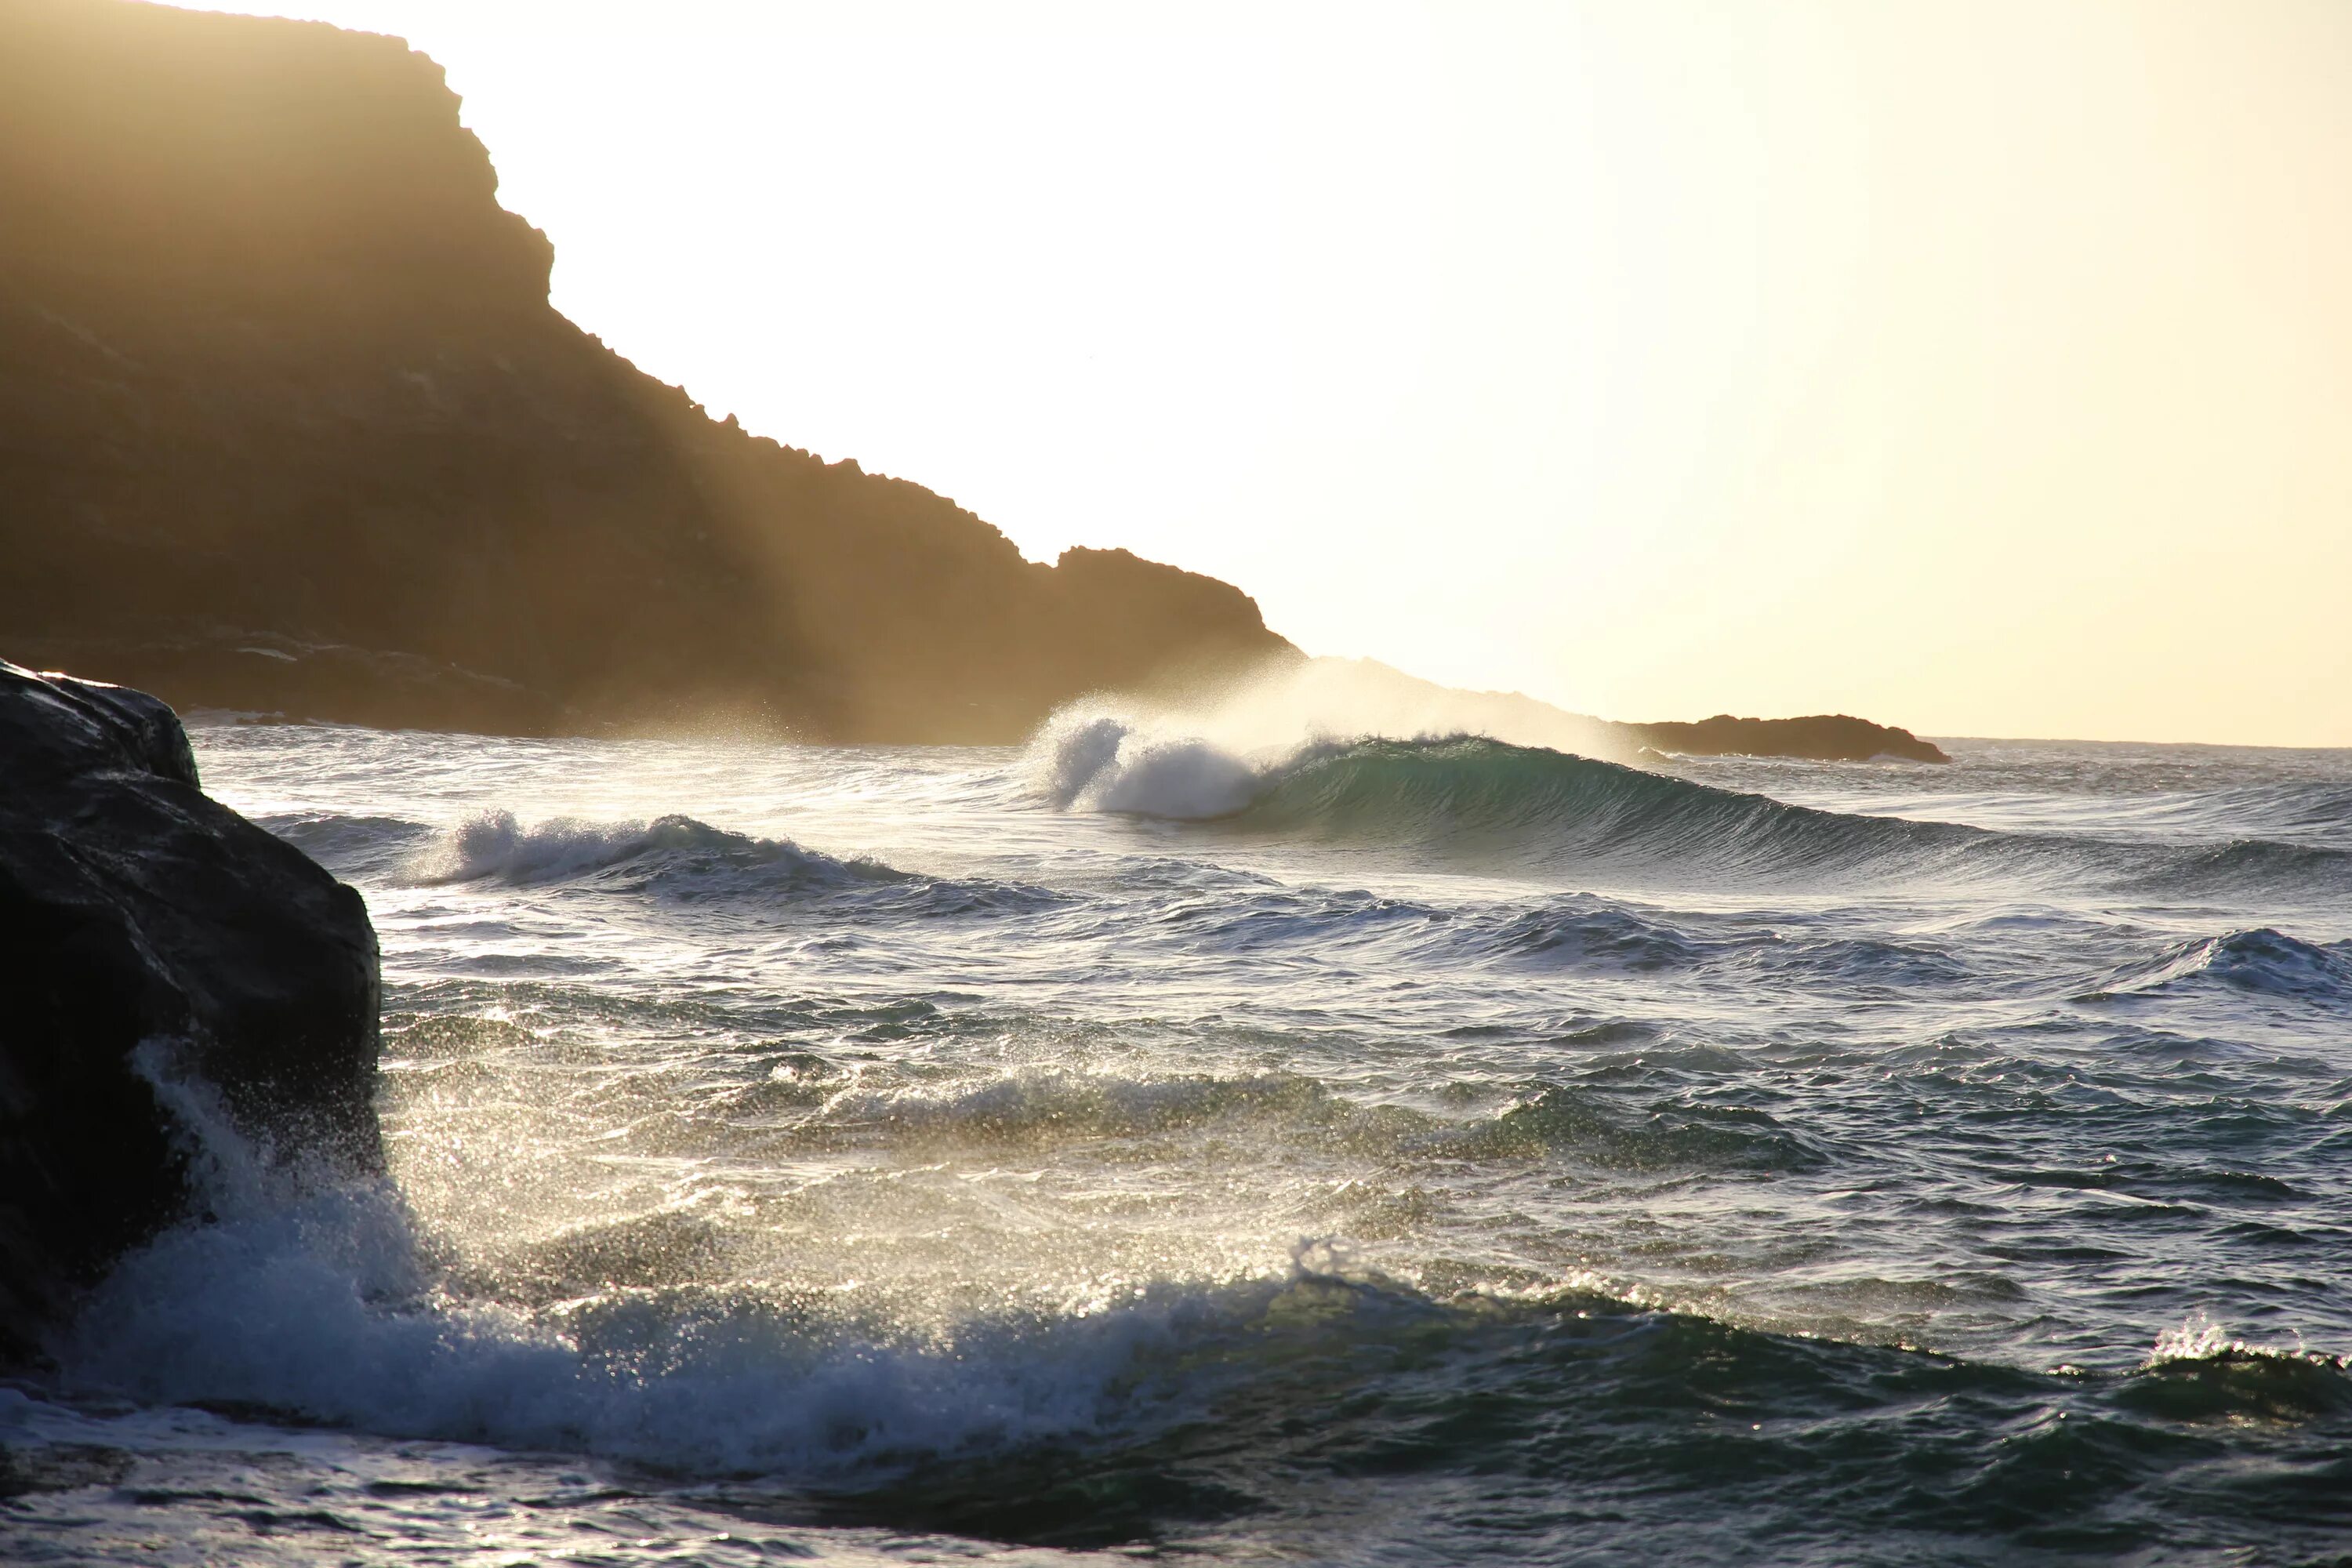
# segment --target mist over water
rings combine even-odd
[[[59,1350],[57,1380],[0,1394],[10,1485],[0,1552],[27,1560],[385,1562],[470,1552],[634,1560],[1079,1558],[1142,1542],[1226,1561],[2320,1561],[2352,1530],[2352,1273],[2343,1220],[2352,1179],[2352,753],[1959,742],[1951,767],[1664,759],[1644,769],[1403,721],[1368,740],[1261,707],[1186,721],[1098,708],[1063,713],[1024,750],[845,749],[473,737],[224,724],[194,732],[207,787],[362,888],[384,945],[386,1184],[310,1185],[221,1136],[160,1049],[151,1069],[199,1142],[218,1223],[173,1231],[124,1264]]]

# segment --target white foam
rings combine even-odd
[[[600,824],[567,818],[553,819],[525,827],[509,810],[481,812],[446,833],[410,860],[407,874],[420,882],[457,882],[495,878],[518,883],[553,880],[608,866],[645,851],[652,844],[653,827],[643,822]]]
[[[1265,786],[1272,764],[1254,762],[1193,734],[1153,731],[1139,721],[1076,709],[1054,716],[1031,744],[1031,770],[1039,793],[1061,809],[1144,816],[1181,820],[1207,820],[1245,810]]]
[[[2295,1343],[2292,1346],[2254,1344],[2234,1335],[2201,1308],[2191,1312],[2178,1327],[2160,1331],[2142,1366],[2146,1371],[2173,1363],[2236,1359],[2294,1362],[2344,1369],[2352,1359],[2312,1352],[2304,1342],[2301,1330],[2294,1330]]]
[[[847,1480],[908,1458],[1066,1436],[1119,1417],[1136,1354],[1213,1308],[1204,1296],[1171,1289],[1100,1314],[966,1324],[950,1343],[896,1343],[811,1327],[791,1310],[748,1295],[623,1291],[538,1315],[457,1297],[396,1189],[383,1181],[295,1186],[210,1128],[220,1219],[174,1229],[126,1259],[100,1289],[56,1353],[68,1389],[172,1405],[245,1403],[391,1436],[584,1452],[705,1474],[777,1473],[811,1484]]]
[[[646,821],[596,822],[561,816],[525,826],[509,810],[482,812],[444,833],[407,859],[401,879],[425,885],[488,880],[523,886],[566,880],[658,854],[675,857],[669,865],[757,870],[771,884],[779,874],[795,884],[834,885],[899,879],[899,874],[873,861],[843,861],[788,842],[751,837],[675,815]]]

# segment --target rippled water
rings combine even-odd
[[[216,1226],[176,1231],[123,1266],[60,1350],[56,1378],[0,1394],[0,1554],[26,1561],[1055,1561],[1151,1549],[1238,1562],[2323,1562],[2352,1546],[2352,753],[1963,742],[1950,768],[1709,760],[1649,773],[1482,741],[1325,742],[1255,756],[1080,715],[1020,752],[548,742],[224,724],[195,735],[207,786],[363,889],[384,944],[387,1188],[311,1187],[219,1136],[207,1145]],[[163,1080],[195,1125],[202,1094]]]

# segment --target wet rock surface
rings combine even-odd
[[[383,1164],[374,1106],[379,989],[376,941],[362,898],[296,849],[204,795],[184,729],[166,704],[140,691],[32,672],[0,660],[0,1363],[35,1355],[42,1335],[121,1252],[192,1208],[190,1131],[159,1096],[157,1079],[178,1083],[282,1161],[365,1172]]]

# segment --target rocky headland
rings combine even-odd
[[[999,531],[926,489],[751,436],[639,371],[550,307],[548,240],[496,202],[496,175],[435,63],[396,39],[312,24],[188,12],[115,0],[22,0],[0,10],[0,635],[11,658],[142,685],[174,702],[387,724],[527,732],[712,716],[843,740],[1012,741],[1072,695],[1289,654],[1247,596],[1224,584],[1114,551],[1071,550],[1055,567],[1028,562]]]
[[[1117,550],[1068,550],[1053,566],[1028,562],[995,527],[923,487],[752,436],[632,365],[551,308],[547,237],[497,203],[497,176],[436,64],[398,39],[308,23],[173,10],[127,0],[17,0],[0,9],[0,647],[17,659],[150,689],[174,704],[383,725],[532,734],[713,722],[835,741],[1013,742],[1068,700],[1091,692],[1171,692],[1301,660],[1238,588]],[[1742,747],[1812,746],[1823,720],[1737,730]],[[1690,751],[1734,735],[1720,720],[1671,728]],[[1823,742],[1842,755],[1863,742],[1840,731]]]

